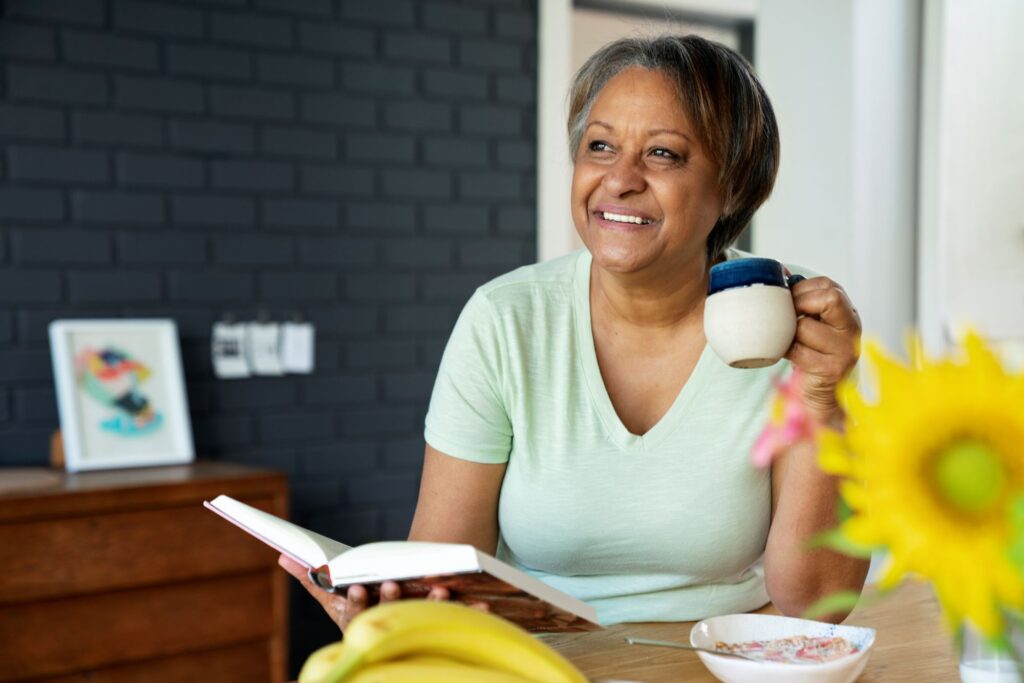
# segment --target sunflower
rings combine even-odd
[[[911,344],[910,365],[902,364],[871,344],[864,351],[877,376],[877,396],[868,402],[850,382],[840,387],[840,401],[847,412],[846,433],[824,432],[819,435],[819,462],[825,471],[841,476],[840,494],[852,512],[839,527],[845,539],[859,546],[889,551],[880,584],[886,590],[908,576],[932,581],[950,627],[958,629],[966,619],[990,639],[1004,633],[1003,609],[1024,609],[1024,573],[1010,551],[1020,543],[1019,504],[1024,494],[1024,374],[1010,375],[980,337],[969,332],[958,357],[934,360],[924,357],[919,343]]]

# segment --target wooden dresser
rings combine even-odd
[[[278,554],[203,507],[202,501],[225,493],[280,516],[288,515],[288,488],[284,474],[224,463],[200,462],[191,465],[69,474],[45,469],[0,469],[0,681],[44,681],[48,683],[144,681],[158,683],[280,682],[287,678],[287,576],[275,563]]]

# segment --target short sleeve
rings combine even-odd
[[[467,303],[459,317],[445,349],[434,386],[425,422],[425,439],[430,446],[444,453],[461,459],[483,463],[502,463],[508,461],[512,440],[512,428],[503,394],[503,368],[508,367],[498,318],[491,302],[478,290]]]

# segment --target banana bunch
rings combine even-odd
[[[456,603],[419,600],[403,600],[378,605],[360,614],[348,624],[343,641],[326,646],[310,655],[300,673],[298,683],[586,683],[587,679],[564,657],[525,631],[500,617]]]

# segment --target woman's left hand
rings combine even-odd
[[[796,313],[799,317],[794,341],[785,357],[803,371],[803,402],[810,415],[821,424],[831,423],[842,416],[836,397],[836,388],[839,382],[847,376],[858,360],[861,325],[859,315],[842,287],[825,276],[800,281],[792,289]]]

